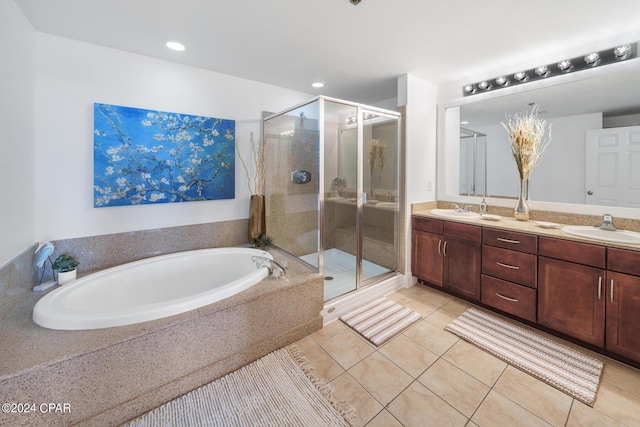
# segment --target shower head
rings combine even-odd
[[[356,5],[360,4],[361,0],[350,0],[351,4]]]

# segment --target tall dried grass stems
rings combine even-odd
[[[369,161],[371,177],[371,190],[372,196],[375,196],[374,179],[374,170],[378,170],[378,188],[380,187],[382,175],[382,171],[384,166],[386,144],[378,139],[372,139],[369,143]]]
[[[254,135],[252,131],[250,134],[252,161],[253,159],[254,173],[252,176],[240,152],[239,145],[240,144],[236,143],[236,151],[241,162],[247,178],[247,184],[251,195],[262,195],[264,189],[265,175],[265,142],[262,138],[256,143],[254,139]]]
[[[506,116],[509,123],[502,122],[503,127],[507,130],[513,156],[515,160],[521,179],[529,179],[531,172],[540,160],[551,141],[551,125],[549,125],[549,133],[547,138],[545,138],[547,123],[545,120],[538,117],[538,105],[535,105],[529,113],[524,112]]]

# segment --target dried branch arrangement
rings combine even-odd
[[[535,105],[529,113],[525,112],[507,115],[508,124],[502,123],[503,127],[507,130],[513,156],[515,160],[521,179],[528,179],[533,169],[540,160],[544,152],[551,141],[551,127],[549,124],[549,133],[548,138],[545,138],[547,123],[545,120],[538,117],[538,105]]]
[[[264,189],[265,175],[265,141],[262,139],[256,143],[254,139],[254,135],[252,131],[250,134],[252,161],[253,159],[254,173],[252,176],[240,152],[239,145],[236,141],[236,151],[241,162],[247,178],[247,184],[251,195],[262,195]]]

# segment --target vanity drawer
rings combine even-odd
[[[514,315],[532,322],[536,322],[537,293],[535,289],[530,288],[485,275],[483,274],[481,278],[481,302],[486,305]]]
[[[602,269],[606,268],[605,259],[606,249],[605,247],[592,244],[576,242],[552,238],[540,237],[539,242],[539,255],[542,256],[590,266]]]
[[[444,224],[444,237],[452,237],[464,240],[480,243],[482,234],[482,228],[479,226],[459,223],[455,222],[447,221]]]
[[[530,287],[531,288],[536,288],[537,266],[537,255],[525,253],[491,246],[483,245],[482,250],[482,273]]]
[[[443,234],[443,221],[435,219],[413,216],[412,219],[412,228],[418,230],[438,234]]]
[[[487,228],[483,228],[482,240],[483,244],[534,254],[536,254],[538,250],[538,238],[536,235],[532,235],[516,232]]]
[[[607,261],[607,269],[632,275],[640,276],[640,252],[636,251],[626,250],[614,248],[608,248]]]

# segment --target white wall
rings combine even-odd
[[[429,82],[420,79],[409,74],[398,77],[398,105],[406,105],[406,196],[408,204],[436,200],[435,184],[436,174],[436,146],[437,86]]]
[[[281,110],[312,98],[311,94],[298,92],[170,62],[45,34],[37,33],[37,132],[36,141],[37,195],[36,238],[49,240],[244,218],[248,216],[249,194],[244,171],[238,160],[236,166],[236,199],[228,200],[98,208],[93,208],[93,106],[95,102],[236,120],[236,135],[246,161],[249,157],[250,130],[259,136],[261,112]]]
[[[409,208],[412,204],[436,200],[436,154],[437,96],[438,89],[436,85],[408,74],[398,77],[398,106],[406,105],[405,113],[406,175],[406,202]],[[405,219],[405,269],[407,273],[411,271],[411,229],[410,208],[407,209]],[[407,274],[405,285],[410,285],[411,276]]]
[[[17,5],[11,1],[0,1],[0,76],[0,267],[35,242],[35,179],[34,164],[36,139],[35,134],[35,87],[36,83],[35,66],[35,54],[36,32]]]

